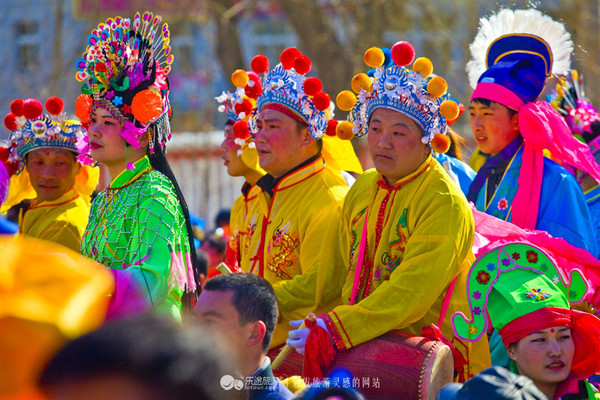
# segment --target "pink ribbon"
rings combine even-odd
[[[552,107],[548,102],[543,101],[535,103],[528,103],[519,109],[518,120],[520,131],[524,139],[524,147],[521,170],[518,182],[519,186],[512,204],[512,222],[525,229],[535,229],[539,210],[539,201],[543,176],[543,149],[549,150],[553,158],[562,164],[567,164],[586,172],[600,183],[600,167],[596,162],[588,146],[582,143],[574,137],[566,122]]]

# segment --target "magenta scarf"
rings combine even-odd
[[[553,159],[564,165],[567,164],[586,172],[600,183],[600,167],[595,161],[589,147],[575,138],[562,117],[552,107],[548,102],[541,101],[536,103],[527,103],[518,110],[518,120],[520,131],[524,139],[524,147],[522,159],[522,165],[518,181],[518,189],[512,204],[512,222],[518,226],[527,229],[535,229],[539,210],[539,202],[543,177],[543,149],[549,150]]]

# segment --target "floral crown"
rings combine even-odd
[[[34,98],[25,100],[19,99],[13,101],[10,106],[11,112],[5,116],[4,121],[6,128],[13,132],[10,136],[8,149],[0,150],[0,159],[5,165],[10,174],[19,174],[24,168],[24,158],[26,154],[38,148],[61,148],[78,153],[76,145],[78,141],[85,136],[81,124],[77,121],[65,119],[67,114],[63,112],[64,104],[59,97],[51,97],[46,101],[45,106],[49,114],[43,114],[44,109],[42,103]]]
[[[153,124],[162,150],[166,151],[166,143],[171,136],[168,120],[171,113],[169,98],[169,87],[167,79],[173,60],[170,45],[170,32],[166,23],[160,25],[163,18],[146,11],[142,16],[137,12],[133,20],[120,17],[110,18],[93,30],[88,37],[88,45],[82,59],[76,61],[76,79],[83,83],[81,88],[82,94],[76,99],[76,114],[84,125],[88,124],[90,115],[98,106],[107,109],[115,119],[125,124],[121,135],[129,144],[139,149],[139,139]],[[153,150],[153,141],[151,141],[151,150]]]
[[[592,127],[593,122],[600,121],[600,116],[585,95],[582,76],[581,78],[577,70],[571,70],[571,81],[564,77],[560,77],[560,81],[553,92],[547,95],[547,100],[564,118],[572,132],[587,143],[591,144],[595,137],[597,137]],[[591,150],[598,150],[597,148]]]
[[[402,41],[396,43],[390,50],[374,47],[367,50],[364,56],[365,63],[373,69],[372,77],[364,73],[360,73],[354,76],[351,83],[353,91],[347,90],[340,92],[336,98],[336,104],[342,111],[349,111],[348,120],[337,125],[336,132],[341,139],[351,139],[355,135],[359,137],[368,133],[368,125],[371,114],[376,108],[386,108],[395,110],[412,118],[424,133],[421,141],[425,144],[430,143],[434,151],[441,153],[446,152],[451,144],[448,134],[448,124],[454,121],[460,114],[459,103],[448,94],[446,81],[440,76],[431,76],[433,69],[432,61],[424,57],[416,59],[411,70],[405,67],[413,62],[415,55],[414,47],[408,42]]]
[[[310,59],[295,48],[286,48],[281,54],[279,64],[269,71],[269,59],[263,55],[257,55],[251,60],[252,73],[237,69],[232,75],[232,81],[237,88],[233,110],[239,119],[247,122],[248,135],[255,135],[258,130],[256,123],[259,112],[265,108],[271,108],[284,113],[298,121],[308,125],[311,136],[315,139],[320,139],[328,128],[328,117],[332,116],[333,106],[330,96],[322,90],[322,83],[318,78],[304,76],[311,71],[312,64]],[[236,135],[242,135],[244,131],[243,124],[239,123]],[[259,78],[263,73],[263,80]],[[234,133],[236,128],[234,123]]]

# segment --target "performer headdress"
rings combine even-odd
[[[518,112],[518,128],[524,140],[524,146],[519,181],[527,184],[520,184],[513,201],[512,222],[525,229],[536,229],[543,169],[544,150],[549,151],[554,159],[565,165],[570,165],[589,174],[600,183],[600,167],[595,161],[587,146],[574,139],[563,118],[545,101],[535,102],[543,89],[547,78],[553,74],[566,74],[569,70],[573,45],[565,26],[534,9],[520,10],[503,9],[488,18],[481,18],[479,31],[470,47],[472,59],[466,66],[474,91],[471,101],[481,98],[498,103]]]
[[[167,78],[174,58],[171,53],[169,29],[167,23],[161,24],[161,17],[146,11],[142,16],[137,12],[133,20],[120,17],[110,18],[93,30],[88,37],[88,46],[81,59],[76,62],[76,79],[83,83],[81,89],[83,94],[78,97],[76,103],[76,114],[84,124],[88,124],[90,115],[98,106],[108,110],[114,118],[125,125],[120,135],[131,145],[139,149],[141,136],[152,126],[162,151],[166,151],[166,143],[171,137],[169,122],[171,111],[169,96],[169,86]],[[150,140],[151,151],[155,140]]]
[[[444,154],[449,148],[448,124],[458,118],[460,112],[458,100],[452,99],[447,91],[448,85],[442,77],[432,75],[433,65],[429,59],[422,57],[415,60],[412,69],[407,68],[413,62],[415,54],[413,46],[409,42],[402,41],[395,44],[391,49],[370,48],[365,53],[364,58],[367,65],[373,68],[372,77],[364,73],[357,74],[352,81],[352,88],[358,95],[347,89],[338,94],[336,101],[339,108],[345,111],[349,111],[348,120],[339,124],[337,128],[338,136],[348,139],[355,135],[359,137],[368,133],[368,125],[372,112],[378,108],[385,108],[397,111],[412,118],[421,130],[424,144],[430,143],[434,151]]]

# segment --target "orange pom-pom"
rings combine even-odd
[[[352,89],[357,93],[360,93],[361,89],[368,91],[371,91],[372,87],[372,83],[371,80],[367,74],[363,73],[359,73],[353,77],[351,84]]]
[[[459,115],[460,110],[459,109],[459,105],[453,100],[445,100],[440,106],[440,113],[447,121],[456,119]]]
[[[326,135],[331,136],[336,136],[336,129],[338,125],[339,124],[337,120],[333,119],[329,120],[328,119],[327,126],[325,132]]]
[[[416,59],[413,65],[413,71],[420,74],[424,77],[429,77],[433,71],[433,65],[430,59],[429,59],[425,57],[421,57]]]
[[[310,58],[306,56],[302,55],[295,59],[293,66],[297,73],[303,75],[307,73],[311,70],[312,64]]]
[[[231,78],[232,82],[236,87],[241,88],[245,87],[248,83],[249,81],[249,77],[245,70],[241,69],[236,69],[232,74]]]
[[[349,140],[353,138],[354,137],[353,128],[353,124],[349,121],[346,120],[339,123],[336,128],[336,133],[339,138],[345,140]]]
[[[313,102],[315,106],[317,109],[322,111],[327,110],[331,102],[331,99],[329,95],[325,92],[320,92],[313,97]]]
[[[392,59],[396,65],[401,66],[405,66],[410,64],[414,59],[415,55],[415,51],[413,46],[408,42],[404,41],[400,41],[392,46],[391,51],[391,55]]]
[[[308,77],[303,83],[303,88],[305,93],[310,96],[314,96],[319,93],[322,89],[322,83],[318,78],[314,77]]]
[[[42,104],[39,100],[35,99],[26,99],[23,104],[23,115],[28,119],[33,120],[39,118],[43,112],[43,108]]]
[[[448,86],[446,81],[440,76],[435,76],[428,82],[427,86],[427,90],[431,96],[436,98],[444,95],[447,91]]]
[[[64,104],[62,100],[60,98],[56,97],[51,97],[46,101],[45,106],[47,111],[52,115],[58,115],[62,112],[64,108]]]
[[[233,126],[233,132],[235,137],[241,139],[245,139],[250,136],[249,129],[248,125],[246,121],[237,121]]]
[[[4,123],[7,129],[11,131],[17,130],[18,128],[17,122],[16,119],[17,118],[15,114],[14,113],[10,113],[6,115],[4,119]]]
[[[336,98],[336,103],[339,108],[343,111],[348,111],[352,109],[355,105],[357,100],[354,93],[348,90],[343,90],[345,91],[340,92]]]
[[[269,66],[269,61],[267,57],[263,55],[257,55],[252,59],[251,63],[251,67],[254,72],[258,74],[260,74],[264,73],[268,70]]]
[[[297,58],[303,55],[301,53],[297,48],[287,48],[281,53],[280,60],[282,65],[284,69],[288,70],[294,67],[294,63]]]
[[[367,65],[372,68],[376,68],[380,66],[384,63],[385,59],[385,54],[380,48],[376,47],[372,47],[367,50],[364,55],[364,60]]]
[[[459,112],[456,118],[449,120],[446,121],[447,125],[449,126],[453,124],[462,114],[465,110],[465,106],[461,103],[459,103]]]
[[[20,117],[18,116],[23,116],[23,106],[24,100],[22,99],[16,99],[11,103],[10,107],[11,111],[15,116]]]
[[[75,105],[75,114],[82,122],[88,120],[91,112],[92,108],[93,101],[91,96],[86,94],[82,94],[77,97]]]
[[[145,124],[150,122],[159,117],[163,111],[163,104],[161,95],[157,91],[150,89],[146,89],[136,94],[133,99],[131,105],[132,114],[137,121]]]
[[[437,133],[431,141],[430,144],[433,150],[434,151],[438,153],[446,153],[450,147],[451,143],[451,140],[449,136],[444,134],[438,133]]]

